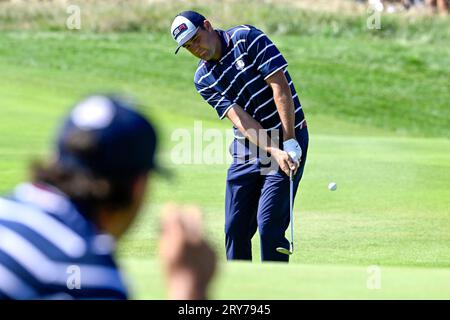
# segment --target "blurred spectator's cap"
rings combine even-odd
[[[124,178],[146,173],[155,168],[156,133],[149,121],[130,104],[118,98],[106,95],[92,95],[81,101],[75,105],[66,119],[59,133],[57,145],[58,163],[64,167],[70,169],[85,170],[95,175],[111,178]]]
[[[188,41],[196,34],[198,30],[203,24],[206,19],[204,16],[194,11],[183,11],[175,17],[171,27],[171,33],[174,40],[177,41],[178,45],[175,51],[175,55],[181,46],[182,46]]]

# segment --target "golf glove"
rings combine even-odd
[[[300,160],[302,155],[302,151],[300,146],[296,140],[294,139],[290,139],[283,142],[283,150],[287,152],[292,159],[296,162],[299,163]]]

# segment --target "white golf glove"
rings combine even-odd
[[[296,162],[299,163],[302,155],[302,151],[300,146],[296,140],[294,139],[290,139],[283,142],[283,150],[287,152],[292,159]]]

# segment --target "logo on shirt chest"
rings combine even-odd
[[[240,59],[236,61],[235,66],[237,70],[243,70],[245,66],[245,62],[242,60]]]

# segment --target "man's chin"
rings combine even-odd
[[[212,55],[208,53],[206,53],[200,56],[200,58],[204,60],[208,61],[212,59]]]

